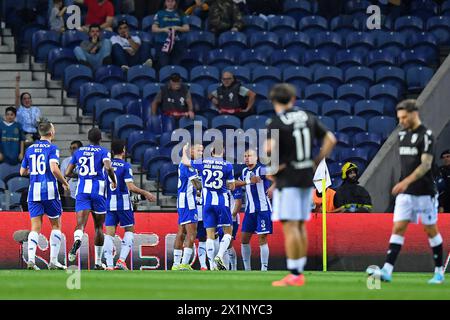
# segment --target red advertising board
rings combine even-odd
[[[331,214],[327,214],[328,262],[330,270],[363,270],[368,264],[382,264],[387,247],[392,227],[392,214]],[[177,213],[136,213],[136,234],[152,234],[158,236],[153,238],[152,243],[138,243],[134,254],[133,261],[136,269],[145,265],[150,265],[154,269],[164,269],[166,253],[165,242],[166,235],[176,233],[177,229]],[[20,246],[13,238],[14,231],[28,229],[30,225],[28,213],[20,212],[2,212],[0,228],[0,268],[20,268],[19,252]],[[431,270],[432,266],[431,251],[426,237],[420,225],[410,225],[406,235],[406,242],[399,259],[397,270],[412,271],[422,271]],[[322,262],[322,218],[320,214],[313,214],[307,227],[309,240],[308,259],[307,269],[320,269]],[[274,233],[269,237],[270,255],[270,269],[285,269],[284,248],[284,240],[280,223],[274,223]],[[75,213],[64,213],[62,217],[62,230],[67,239],[67,249],[73,244],[73,232],[76,224]],[[445,249],[450,239],[450,215],[441,214],[439,218],[439,225],[444,241]],[[90,218],[86,230],[90,240],[90,260],[93,261],[93,224]],[[259,250],[257,241],[255,236],[252,247],[255,268],[259,267]],[[50,223],[45,219],[42,234],[48,238],[50,233]],[[240,258],[240,232],[238,233],[234,246]],[[153,258],[154,262],[144,263],[145,259],[149,260]],[[48,259],[48,251],[41,254]],[[123,230],[119,230],[119,237],[123,234]]]

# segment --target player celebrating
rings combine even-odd
[[[256,151],[252,149],[248,149],[245,153],[244,157],[247,168],[244,168],[240,180],[236,182],[236,187],[241,187],[245,186],[246,196],[246,200],[245,214],[241,230],[242,235],[241,240],[241,250],[245,271],[251,271],[251,252],[250,241],[253,233],[258,234],[260,249],[261,271],[267,271],[268,267],[269,251],[267,240],[267,235],[272,233],[272,221],[271,219],[272,209],[270,201],[267,195],[271,182],[266,177],[266,167],[258,163],[258,159]]]
[[[175,241],[174,248],[174,262],[171,270],[193,270],[189,263],[193,252],[192,248],[197,235],[197,228],[198,216],[196,198],[196,190],[200,190],[201,187],[196,170],[181,163],[180,162],[178,169],[178,188],[177,207],[179,219],[178,220],[178,230]],[[190,149],[190,154],[191,158],[197,159],[201,158],[203,151],[203,146],[200,144],[194,144]],[[183,246],[184,241],[184,250],[182,250]]]
[[[201,160],[201,159],[190,161],[188,153],[188,145],[184,146],[183,151],[182,163],[186,166],[195,168],[201,173],[202,179],[203,215],[203,222],[207,232],[206,248],[211,269],[227,270],[223,259],[224,255],[228,248],[232,238],[232,217],[230,209],[229,197],[227,190],[234,190],[235,184],[232,164],[223,159],[223,145],[216,140],[212,156]],[[214,244],[216,228],[222,226],[224,235],[221,241],[217,255],[214,258]]]
[[[404,235],[409,223],[418,223],[419,217],[429,239],[429,243],[432,249],[435,266],[434,277],[427,282],[431,284],[440,284],[444,282],[443,259],[443,241],[437,227],[438,212],[437,207],[437,192],[431,169],[433,161],[433,133],[422,124],[419,116],[417,102],[413,98],[400,102],[397,106],[397,116],[402,129],[399,133],[399,148],[401,171],[400,182],[393,187],[392,194],[396,196],[393,219],[394,223],[389,243],[389,248],[384,266],[381,270],[370,268],[366,269],[369,275],[377,275],[384,281],[391,281],[394,264],[404,242]]]
[[[37,141],[27,149],[23,160],[21,164],[20,173],[21,176],[30,176],[30,183],[28,195],[29,212],[31,219],[31,231],[28,236],[28,259],[27,268],[31,270],[39,270],[35,263],[35,257],[39,234],[41,232],[43,216],[45,213],[49,218],[52,228],[50,236],[50,260],[49,269],[66,269],[66,267],[57,261],[60,248],[62,235],[61,230],[61,221],[62,207],[57,185],[57,180],[60,182],[65,190],[69,190],[69,185],[60,171],[59,166],[59,151],[56,145],[51,143],[55,136],[55,130],[53,124],[49,122],[40,122],[38,129],[41,139]]]
[[[269,122],[268,126],[270,137],[266,144],[266,151],[271,154],[271,158],[278,157],[279,161],[279,167],[275,169],[275,189],[273,193],[273,214],[272,219],[281,221],[285,238],[285,247],[287,258],[287,268],[291,273],[279,281],[272,282],[272,286],[302,286],[305,281],[303,271],[306,263],[307,241],[305,222],[310,218],[314,168],[325,157],[331,152],[336,142],[336,138],[313,116],[301,110],[297,110],[292,107],[296,97],[295,88],[288,84],[278,84],[273,87],[270,93],[270,97],[277,115]],[[312,147],[315,139],[323,139],[321,151],[313,162],[312,156]],[[279,131],[279,139],[274,139],[275,129]]]
[[[137,187],[133,182],[133,172],[130,164],[124,160],[126,154],[124,141],[118,140],[112,142],[111,150],[112,148],[113,157],[111,165],[115,173],[117,181],[117,187],[113,189],[109,180],[107,180],[107,210],[105,222],[106,230],[106,234],[104,244],[104,249],[107,266],[107,270],[119,269],[124,270],[128,270],[126,263],[127,256],[132,248],[134,236],[134,215],[129,193],[130,191],[144,196],[149,201],[156,201],[156,197],[151,193]],[[121,243],[120,257],[116,263],[115,269],[113,266],[113,239],[115,235],[116,228],[119,223],[125,231],[123,239]]]
[[[106,210],[105,181],[104,169],[106,169],[108,175],[113,189],[116,188],[116,178],[111,163],[110,153],[104,148],[99,145],[102,138],[101,131],[97,128],[92,128],[88,133],[89,145],[81,147],[75,152],[65,173],[66,177],[72,177],[75,166],[77,167],[79,179],[77,189],[75,209],[77,213],[77,225],[74,234],[74,243],[68,255],[69,261],[73,262],[81,245],[81,241],[88,218],[91,211],[93,216],[95,232],[95,270],[104,270],[101,262],[103,245],[104,241],[103,226],[105,219]]]

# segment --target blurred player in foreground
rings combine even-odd
[[[437,228],[438,208],[437,191],[432,172],[434,142],[432,132],[423,125],[420,119],[416,100],[410,99],[400,102],[397,106],[397,116],[402,129],[399,133],[399,150],[401,170],[401,180],[392,188],[392,194],[396,196],[393,219],[394,223],[392,234],[389,241],[389,247],[385,263],[381,270],[369,267],[366,272],[371,275],[379,276],[383,281],[392,282],[392,274],[395,262],[404,242],[404,236],[409,223],[418,223],[419,217],[426,233],[432,250],[435,266],[434,277],[427,283],[434,284],[440,284],[444,282],[443,258],[443,239]]]
[[[105,222],[106,230],[104,245],[104,251],[107,264],[107,270],[119,269],[122,270],[128,270],[126,260],[133,245],[135,219],[130,197],[130,191],[142,195],[149,201],[156,201],[156,197],[151,193],[137,187],[133,181],[133,174],[131,166],[128,162],[124,161],[126,153],[125,148],[125,142],[120,140],[112,142],[111,148],[113,156],[111,165],[115,173],[117,181],[117,187],[113,188],[110,181],[107,179],[107,210]],[[113,250],[114,246],[113,241],[119,222],[121,227],[125,230],[124,236],[121,243],[120,256],[114,268],[113,257]]]
[[[291,273],[282,279],[271,284],[275,286],[301,286],[306,282],[303,273],[306,262],[307,244],[307,239],[305,223],[310,217],[314,170],[321,160],[330,154],[336,142],[334,135],[329,131],[313,116],[303,111],[294,109],[293,105],[296,95],[295,88],[288,84],[278,84],[273,87],[270,93],[270,97],[277,115],[269,122],[268,127],[270,137],[267,141],[266,151],[271,154],[271,158],[278,157],[279,161],[279,168],[274,168],[276,188],[273,193],[273,214],[272,219],[281,221],[285,238],[285,246],[287,258],[287,268]],[[312,160],[312,149],[313,143],[316,139],[323,140],[320,152],[316,159]],[[279,139],[274,139],[275,130],[279,131]]]
[[[72,177],[76,165],[79,179],[78,182],[75,209],[77,213],[77,225],[74,234],[74,243],[68,255],[69,261],[73,262],[81,245],[81,241],[84,233],[84,229],[91,211],[94,222],[95,236],[95,270],[103,270],[102,257],[104,240],[103,227],[106,211],[106,198],[105,194],[106,180],[104,169],[106,169],[112,188],[116,188],[116,178],[111,163],[111,157],[108,150],[100,146],[100,142],[102,138],[100,129],[96,128],[92,128],[88,133],[89,146],[80,147],[74,154],[65,174],[68,177]]]
[[[69,185],[60,171],[59,166],[59,151],[56,145],[51,143],[55,136],[55,130],[53,124],[49,122],[43,122],[39,124],[38,129],[41,139],[37,141],[27,149],[19,171],[21,176],[30,176],[30,183],[28,195],[29,210],[31,221],[31,231],[28,236],[28,259],[27,268],[31,270],[39,270],[35,263],[36,250],[38,243],[38,238],[42,228],[42,219],[44,214],[48,215],[52,230],[50,236],[50,260],[49,269],[66,269],[66,267],[57,261],[60,248],[62,235],[61,230],[61,221],[62,207],[57,185],[57,180],[60,182],[65,190],[69,190]]]

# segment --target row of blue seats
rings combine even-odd
[[[0,179],[0,192],[8,191],[11,192],[21,192],[28,189],[29,185],[29,178],[25,177],[20,177],[16,176],[8,179],[6,182],[2,179]]]
[[[2,191],[0,191],[0,209],[4,211],[21,211],[21,193],[17,192],[9,192],[9,207],[7,204],[7,193]]]

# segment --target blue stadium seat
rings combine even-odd
[[[322,107],[322,115],[334,118],[336,120],[343,116],[348,116],[352,114],[352,109],[351,105],[347,102],[343,100],[328,100],[323,102]]]
[[[300,32],[290,32],[292,33],[288,33],[284,34],[281,38],[281,42],[284,49],[292,51],[299,53],[303,52],[306,50],[311,48],[311,42],[310,38],[306,33]]]
[[[340,157],[342,162],[351,162],[356,163],[360,171],[364,170],[361,168],[365,168],[369,160],[369,153],[367,149],[363,148],[345,148],[340,152]]]
[[[269,16],[267,20],[268,22],[268,29],[270,32],[274,32],[281,36],[286,33],[293,32],[295,32],[297,28],[297,23],[295,19],[289,16],[277,15],[273,15],[275,16]]]
[[[335,65],[340,68],[346,70],[349,68],[353,67],[362,66],[364,63],[364,56],[359,52],[355,50],[351,49],[344,49],[337,51],[335,55]]]
[[[171,155],[171,149],[169,148],[163,148],[157,147],[157,152],[154,156],[154,157],[149,160],[148,166],[144,167],[147,169],[147,179],[150,180],[154,181],[158,181],[161,167],[166,164],[172,164]],[[144,155],[144,161],[146,160],[145,157],[145,152]]]
[[[295,106],[301,109],[302,110],[309,112],[317,116],[318,114],[319,116],[319,105],[313,100],[307,99],[304,99],[300,100],[296,100]]]
[[[34,57],[34,61],[38,63],[42,63],[46,62],[47,57],[50,50],[60,47],[60,34],[55,31],[43,30],[39,30],[33,33],[32,40],[32,52]]]
[[[198,121],[201,122],[201,127],[204,129],[208,129],[208,119],[200,115],[195,115],[194,119],[192,119],[185,117],[180,119],[179,122],[179,128],[183,128],[187,130],[194,128],[194,122]]]
[[[322,105],[324,101],[332,99],[334,99],[334,88],[327,84],[312,84],[305,87],[305,96],[304,94],[305,99],[310,99],[316,101],[320,107]]]
[[[222,129],[228,128],[237,129],[241,127],[241,123],[240,119],[234,116],[230,115],[219,115],[212,119],[211,127],[214,128],[221,130]]]
[[[395,118],[394,117],[384,116],[376,116],[368,120],[368,124],[367,131],[370,133],[377,133],[381,135],[382,135],[383,139],[386,139],[397,126],[397,122]]]
[[[121,102],[117,100],[107,98],[109,99],[100,99],[95,102],[94,113],[94,122],[98,124],[101,129],[107,132],[110,132],[115,118],[123,114],[124,110],[123,111],[123,106]]]
[[[220,34],[218,41],[219,48],[223,49],[227,49],[236,51],[243,50],[247,49],[247,37],[244,33],[240,32],[227,31]]]
[[[160,135],[165,132],[171,132],[175,130],[176,128],[174,119],[171,117],[163,115],[149,115],[146,125],[147,130],[151,131],[152,132],[157,135]]]
[[[303,18],[302,18],[299,23],[299,27],[300,31],[308,35],[311,39],[319,32],[324,32],[328,30],[328,21],[324,17],[318,16],[308,16]]]
[[[251,35],[250,34],[249,44],[251,48],[257,51],[262,51],[269,52],[269,53],[279,48],[280,44],[279,38],[277,34],[273,32],[269,32],[263,31],[265,32],[258,32]]]
[[[325,125],[326,128],[331,131],[335,131],[336,125],[335,121],[333,118],[325,116],[319,116],[317,117],[320,122]]]
[[[380,50],[376,50],[370,51],[367,57],[367,66],[375,70],[375,71],[379,68],[385,66],[390,66],[388,65],[395,66],[396,64],[396,56],[392,53],[386,50],[378,49]]]
[[[80,86],[78,104],[83,110],[84,114],[92,114],[94,109],[95,102],[99,99],[105,98],[109,97],[109,93],[106,87],[101,84],[97,83],[89,82],[84,84]]]
[[[303,18],[303,17],[312,15],[315,11],[312,3],[306,0],[287,0],[283,2],[283,12],[287,15],[293,18],[298,21]]]
[[[7,188],[9,192],[21,192],[28,189],[30,184],[29,178],[25,177],[15,177],[7,181]]]
[[[191,82],[201,85],[204,89],[208,88],[209,85],[220,82],[220,73],[218,68],[213,66],[197,66],[191,70],[190,79]]]
[[[426,86],[433,76],[434,73],[432,68],[425,67],[419,66],[421,67],[413,67],[408,69],[406,73],[407,90],[411,93],[420,93]]]
[[[378,49],[382,49],[386,51],[390,52],[394,54],[394,56],[398,56],[407,46],[407,41],[406,35],[400,32],[392,31],[390,32],[378,32],[377,37],[377,45]]]
[[[262,84],[250,83],[252,84],[244,84],[245,87],[251,90],[256,94],[256,98],[255,102],[259,102],[268,98],[269,90],[270,89],[266,86]]]
[[[416,52],[415,50],[406,50],[401,53],[398,59],[398,63],[406,72],[408,68],[420,66],[427,67],[431,64],[436,63],[436,61],[430,61],[428,57],[424,54],[420,52]]]
[[[67,30],[62,33],[61,38],[61,43],[64,48],[72,49],[72,50],[77,46],[79,46],[82,41],[90,39],[87,33],[81,31],[75,30]]]
[[[238,61],[241,66],[245,66],[249,68],[254,68],[258,66],[262,66],[266,65],[269,60],[270,53],[266,51],[260,50],[248,49],[248,50],[241,51],[243,52],[239,55]]]
[[[424,20],[425,20],[430,17],[437,15],[438,11],[438,5],[431,0],[415,0],[411,2],[410,12],[412,15],[417,16]]]
[[[0,192],[1,192],[3,193],[6,189],[6,185],[4,181],[2,180],[0,180]]]
[[[400,96],[399,92],[397,88],[391,85],[386,84],[378,84],[370,87],[368,95],[370,99],[379,101],[383,103],[384,107],[384,115],[395,116],[395,108]]]
[[[184,67],[175,65],[170,65],[162,67],[159,71],[159,82],[163,83],[164,82],[168,81],[168,80],[173,73],[179,73],[184,82],[185,81],[187,82],[189,78],[188,73],[188,72]]]
[[[205,96],[205,87],[199,84],[195,83],[190,83],[189,86],[189,90],[191,94],[194,110],[196,112],[204,109],[208,103],[208,102]]]
[[[6,183],[11,179],[15,177],[19,177],[20,176],[19,172],[20,168],[20,164],[15,165],[11,165],[6,163],[0,163],[0,180],[2,180]]]
[[[428,32],[422,32],[420,33],[414,33],[409,40],[409,47],[417,52],[418,52],[429,58],[430,61],[436,61],[439,52],[438,41],[436,37]]]
[[[196,51],[190,50],[192,49],[187,49],[180,62],[181,66],[182,65],[189,70],[190,70],[195,67],[205,65],[206,63],[204,55],[204,52]]]
[[[186,16],[188,24],[189,24],[190,28],[190,30],[200,31],[203,29],[202,26],[202,19],[197,16],[193,15],[190,15]]]
[[[235,65],[236,57],[237,53],[233,51],[229,50],[217,49],[215,49],[208,52],[207,60],[207,64],[211,66],[218,67],[216,68],[222,69],[229,66]]]
[[[210,50],[214,49],[216,42],[214,34],[210,32],[204,31],[192,31],[188,33],[187,33],[186,37],[187,47],[193,51],[200,52],[206,52]]]
[[[359,85],[363,87],[368,91],[369,87],[373,85],[375,81],[375,74],[373,70],[369,68],[365,67],[352,67],[348,69],[347,69],[345,73],[345,82],[349,84],[354,84]]]
[[[381,102],[374,100],[361,100],[357,102],[356,102],[354,106],[354,114],[357,116],[363,117],[367,120],[375,116],[379,116],[383,115],[384,111],[383,105]]]
[[[176,124],[174,118],[169,116],[161,115],[161,124],[162,132],[171,132],[175,130],[176,128]]]
[[[369,1],[365,0],[350,0],[345,2],[345,6],[344,11],[348,14],[354,14],[359,12],[364,13],[366,13],[367,8],[372,4]]]
[[[110,39],[115,35],[117,35],[117,33],[107,30],[102,30],[101,33],[100,37],[103,39]]]
[[[162,194],[166,196],[176,196],[178,191],[178,166],[172,163],[166,163],[161,166],[160,171],[160,179],[162,187]]]
[[[17,192],[14,192],[10,193],[10,201],[9,210],[12,211],[24,211],[22,210],[21,201],[22,193]]]
[[[81,85],[85,83],[93,80],[93,74],[91,68],[84,65],[75,64],[67,67],[64,71],[63,84],[65,89],[67,93],[67,96],[72,98],[77,97]]]
[[[153,147],[157,146],[157,140],[155,135],[149,131],[138,130],[131,132],[127,138],[127,151],[130,156],[131,154],[132,164],[142,163],[145,150],[149,147]]]
[[[361,132],[363,133],[357,133],[353,138],[353,146],[355,147],[374,146],[379,148],[383,142],[383,136],[377,133],[365,132]]]
[[[266,115],[270,117],[271,116],[275,115],[273,104],[268,100],[261,100],[260,102],[256,104],[256,113],[259,115]]]
[[[336,125],[337,123],[337,130],[343,132],[353,135],[359,132],[365,132],[367,128],[367,124],[365,119],[361,117],[355,116],[343,116],[338,119],[337,120]]]
[[[161,85],[158,83],[149,83],[145,85],[143,89],[142,99],[147,101],[152,102],[154,98],[161,89]]]
[[[313,39],[314,45],[315,48],[325,50],[331,53],[332,54],[334,54],[339,50],[343,48],[343,43],[342,38],[338,33],[326,31],[327,32],[320,32],[316,34],[315,35]]]
[[[140,92],[139,87],[133,84],[132,84],[124,82],[123,83],[119,83],[112,86],[111,89],[111,98],[115,99],[120,101],[124,106],[128,104],[129,101],[134,100],[138,100],[140,97]]]
[[[341,15],[335,17],[331,19],[330,24],[330,30],[339,34],[343,37],[346,37],[349,33],[353,32],[358,31],[359,27],[359,22],[350,15]]]
[[[332,179],[332,180],[337,177],[341,176],[341,169],[343,164],[342,163],[332,162],[328,161],[328,158],[326,162],[327,162],[328,170]]]
[[[243,128],[245,131],[249,129],[256,129],[254,130],[266,129],[266,123],[269,118],[269,117],[261,115],[250,115],[252,116],[247,116],[243,121]]]
[[[341,69],[336,67],[324,66],[322,67],[317,67],[314,72],[313,77],[314,82],[318,83],[322,83],[330,85],[335,90],[343,83],[344,79],[343,73]]]
[[[441,6],[441,14],[446,15],[444,16],[449,16],[450,14],[450,1],[446,0],[448,1],[444,1]]]
[[[150,32],[154,21],[154,15],[150,15],[145,17],[142,19],[142,30],[148,32]]]
[[[78,63],[78,62],[73,52],[73,50],[61,48],[54,48],[56,49],[51,49],[48,53],[47,61],[48,69],[51,75],[51,80],[61,80],[63,76],[64,69],[70,65]]]
[[[422,19],[418,17],[414,16],[401,16],[403,17],[399,17],[395,20],[394,27],[395,31],[401,31],[406,34],[409,38],[414,32],[419,32],[423,31],[424,27]]]
[[[349,134],[342,132],[335,132],[335,136],[337,140],[337,146],[340,147],[351,147],[352,145],[351,138]],[[330,173],[332,172],[330,169]]]
[[[281,82],[282,77],[280,69],[279,69],[275,67],[271,67],[265,66],[267,67],[258,67],[254,69],[253,68],[252,77],[252,82],[258,84],[262,84],[270,88],[277,83]]]
[[[427,26],[426,28],[428,32],[433,34],[436,38],[438,42],[439,45],[449,45],[450,43],[450,17],[448,16],[436,16],[429,18],[427,21]]]
[[[251,73],[249,68],[241,66],[230,66],[223,69],[222,72],[231,72],[235,77],[237,79],[242,82],[250,82],[251,80]]]
[[[126,114],[116,117],[113,122],[113,137],[118,138],[124,140],[128,139],[129,135],[134,131],[139,130],[143,130],[144,126],[143,120],[140,117],[133,115]]]
[[[127,76],[127,81],[139,87],[139,88],[142,92],[144,86],[148,83],[151,82],[157,82],[156,73],[155,69],[152,68],[145,65],[138,65],[131,67],[128,69]]]
[[[358,31],[360,32],[353,32],[349,33],[346,37],[346,47],[347,49],[351,49],[352,51],[356,51],[361,54],[367,54],[367,53],[375,48],[375,39],[374,35],[370,32],[364,32]]]
[[[311,69],[305,67],[298,66],[294,67],[289,67],[283,70],[283,81],[291,84],[303,90],[305,89],[305,87],[313,82],[313,74]]]
[[[174,139],[171,138],[173,137],[175,138],[174,134],[176,131],[176,130],[172,132],[163,132],[160,137],[159,139],[159,143],[160,147],[167,148],[171,148],[179,142]]]
[[[267,29],[267,21],[263,18],[259,16],[253,15],[247,15],[243,17],[244,25],[244,32],[248,35],[253,34],[251,33],[262,31],[266,31]]]
[[[401,68],[389,66],[387,67],[382,67],[376,71],[376,82],[379,83],[388,84],[393,86],[397,88],[400,94],[404,91],[405,87],[405,72]]]
[[[112,86],[118,83],[121,83],[126,81],[125,74],[123,70],[119,67],[114,65],[106,65],[98,68],[95,72],[95,81],[101,83],[110,90],[111,90]]]
[[[134,115],[140,118],[145,119],[144,112],[143,107],[144,109],[144,102],[142,99],[138,99],[136,100],[132,100],[128,102],[125,106],[125,113],[130,115]],[[149,105],[146,106],[149,107]]]
[[[358,101],[366,98],[366,89],[362,86],[357,84],[353,84],[349,83],[351,84],[345,84],[339,87],[336,92],[336,98],[345,100],[351,104],[352,105],[353,105]]]
[[[283,49],[282,50],[278,50],[274,51],[270,57],[271,64],[281,69],[284,69],[290,67],[294,67],[300,64],[300,58],[299,53],[293,50]]]
[[[303,65],[308,67],[315,68],[319,66],[325,66],[332,65],[333,57],[332,59],[333,55],[331,52],[324,50],[315,49],[312,49],[305,51],[303,55]]]

